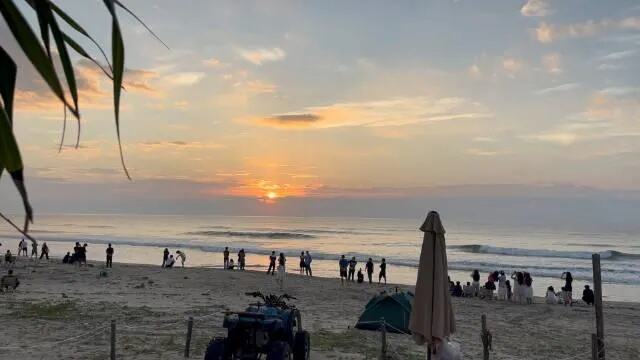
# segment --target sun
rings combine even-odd
[[[266,194],[266,197],[271,200],[273,200],[277,198],[278,197],[277,193],[276,193],[272,191]]]

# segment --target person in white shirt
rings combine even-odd
[[[558,299],[555,293],[553,286],[549,286],[547,290],[545,298],[545,302],[548,304],[556,304],[558,303]]]
[[[173,255],[170,255],[165,264],[165,268],[172,268],[175,263],[175,259],[174,259]]]
[[[181,263],[181,266],[184,267],[184,264],[186,260],[186,255],[183,251],[179,250],[175,252],[177,253],[176,257],[180,259]]]
[[[463,286],[463,296],[466,297],[473,297],[474,295],[474,288],[472,287],[470,282],[467,282],[466,285]]]
[[[507,278],[504,272],[505,271],[500,271],[498,278],[498,300],[507,300],[507,289],[506,284]]]
[[[24,256],[28,256],[28,252],[27,251],[28,247],[27,243],[24,238],[20,241],[19,245],[19,249],[18,254],[19,256],[23,254]]]

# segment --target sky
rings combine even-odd
[[[97,67],[75,56],[79,87],[82,129],[80,147],[75,150],[76,122],[69,121],[63,151],[59,153],[63,110],[16,47],[4,23],[0,20],[0,44],[14,55],[19,66],[15,129],[26,165],[27,181],[36,212],[191,212],[249,214],[370,214],[374,202],[377,216],[392,216],[419,208],[410,199],[491,198],[528,199],[533,196],[558,202],[570,197],[600,203],[602,199],[640,199],[640,5],[635,0],[587,1],[582,0],[330,1],[212,1],[132,0],[124,2],[171,48],[167,49],[126,13],[119,13],[126,45],[125,92],[123,96],[121,128],[125,160],[133,180],[129,182],[121,169],[114,126],[111,84]],[[57,2],[110,51],[110,20],[100,1],[65,0]],[[8,209],[20,209],[7,179],[1,181],[0,192]],[[99,52],[89,41],[78,40],[99,59]]]

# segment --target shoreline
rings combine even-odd
[[[125,358],[156,359],[182,359],[187,315],[195,318],[192,352],[194,358],[200,358],[210,337],[223,334],[222,319],[224,310],[242,310],[251,301],[243,292],[258,290],[268,293],[279,293],[274,278],[258,271],[232,271],[201,267],[163,269],[156,265],[114,263],[114,268],[105,270],[101,263],[90,262],[91,266],[81,268],[56,262],[33,263],[22,258],[14,269],[22,284],[15,293],[0,295],[0,320],[13,326],[0,327],[0,348],[14,346],[15,358],[40,359],[45,355],[32,347],[39,344],[53,344],[75,335],[98,330],[116,317],[119,325],[118,350]],[[594,330],[593,309],[580,306],[569,307],[539,303],[527,305],[467,298],[453,298],[458,330],[453,339],[460,342],[465,359],[479,359],[481,348],[479,337],[481,315],[486,313],[494,339],[493,359],[562,359],[590,352],[590,335]],[[413,286],[390,284],[383,286],[352,283],[342,287],[338,279],[300,276],[288,273],[284,290],[299,299],[294,301],[303,314],[303,326],[312,333],[312,359],[360,359],[376,357],[380,337],[378,333],[352,329],[368,300],[383,289],[394,291],[395,286],[412,291]],[[605,301],[605,331],[609,358],[630,359],[640,355],[640,303]],[[99,359],[108,355],[108,332],[67,345],[53,348],[56,358]],[[424,349],[413,344],[409,336],[389,334],[390,352],[398,354],[398,359],[424,359]],[[106,271],[109,276],[99,277],[100,271]]]

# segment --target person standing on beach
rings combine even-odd
[[[567,305],[572,306],[572,284],[573,280],[572,275],[570,272],[566,272],[561,275],[561,279],[565,279],[565,286],[560,289],[563,291],[563,297],[565,307]]]
[[[19,243],[18,256],[22,255],[23,254],[24,256],[28,256],[27,253],[27,244],[24,238],[23,237]]]
[[[176,257],[180,259],[181,263],[181,267],[184,268],[184,264],[186,260],[186,255],[183,251],[179,250],[177,251],[176,252]]]
[[[246,255],[244,249],[241,249],[238,254],[238,266],[240,270],[245,270],[245,259]]]
[[[305,260],[304,251],[302,251],[300,255],[299,270],[300,275],[303,275],[305,270]]]
[[[387,281],[386,272],[386,262],[385,258],[382,258],[381,263],[379,266],[380,267],[379,274],[379,283],[380,283],[382,278],[384,278],[384,282],[386,286]]]
[[[353,282],[355,281],[355,273],[357,262],[355,256],[350,259],[349,264],[348,281],[349,280]]]
[[[272,251],[272,252],[269,258],[269,265],[268,269],[267,274],[275,275],[276,266],[276,262],[277,258],[275,251]]]
[[[505,274],[504,271],[500,271],[498,278],[498,300],[507,300],[507,294],[506,283],[507,279]]]
[[[345,257],[345,255],[342,255],[339,261],[339,271],[341,282],[344,286],[344,280],[348,278],[347,267],[348,269],[349,262]]]
[[[46,257],[46,260],[49,260],[49,250],[47,245],[46,242],[44,242],[41,248],[41,254],[39,259],[41,259],[44,257]]]
[[[473,271],[471,275],[472,281],[472,286],[474,290],[474,296],[478,296],[480,291],[480,274],[478,270],[477,269]]]
[[[312,258],[308,250],[306,253],[304,257],[304,266],[306,274],[307,275],[311,277],[312,277],[312,267],[311,269]]]
[[[111,243],[109,243],[107,249],[105,250],[106,256],[106,267],[108,268],[112,268],[112,261],[114,252],[114,248],[113,248]]]
[[[80,249],[80,260],[86,267],[87,263],[87,248],[88,246],[86,242]]]
[[[374,270],[374,264],[372,258],[369,258],[365,266],[365,269],[367,273],[369,284],[373,283],[372,282],[372,277]]]
[[[32,248],[31,257],[33,257],[37,258],[38,256],[38,245],[36,241],[32,241]]]
[[[169,252],[168,248],[165,248],[163,254],[162,268],[163,267],[165,267],[167,262],[168,261],[170,252]]]
[[[278,265],[276,281],[277,281],[279,285],[281,290],[284,288],[285,279],[286,275],[286,259],[284,253],[280,253],[278,260]]]
[[[223,263],[224,269],[228,269],[229,267],[229,259],[230,253],[228,247],[225,247],[223,254]]]

